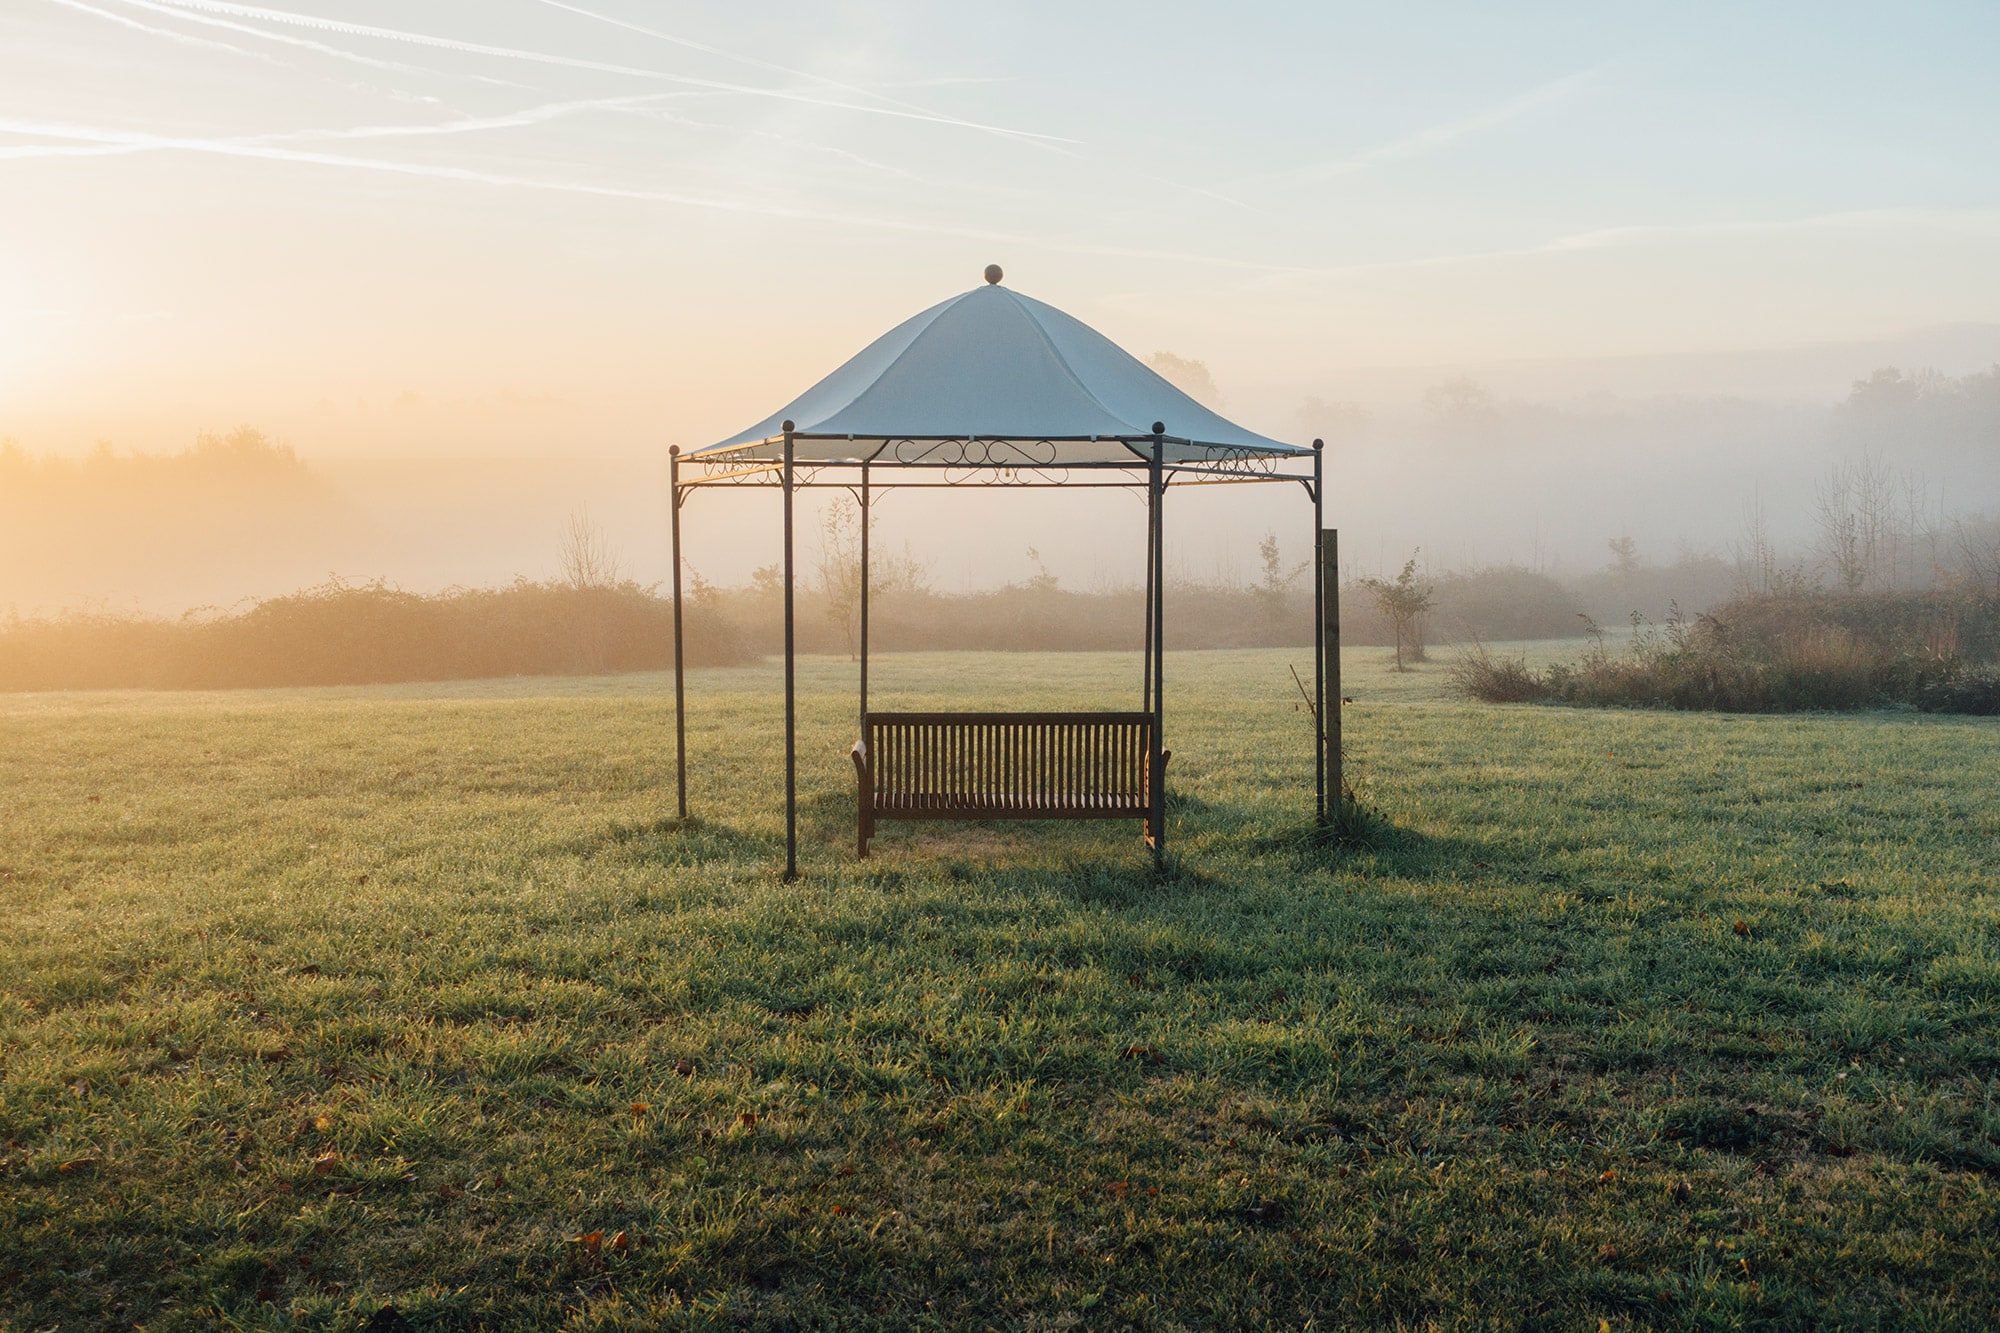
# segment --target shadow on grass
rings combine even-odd
[[[1563,873],[1513,849],[1472,838],[1437,835],[1397,825],[1369,807],[1353,807],[1347,820],[1322,827],[1307,823],[1275,828],[1251,809],[1213,803],[1191,795],[1168,794],[1170,845],[1165,870],[1156,870],[1137,820],[946,820],[886,821],[878,825],[867,862],[854,857],[855,806],[852,792],[823,790],[802,794],[799,809],[801,868],[808,873],[920,874],[971,887],[1029,877],[1042,887],[1057,886],[1083,904],[1115,910],[1197,894],[1228,892],[1244,861],[1277,861],[1292,875],[1359,870],[1372,879],[1504,878],[1558,884]],[[769,862],[783,857],[783,835],[693,816],[615,823],[557,845],[564,855],[668,866],[727,860]]]
[[[614,858],[634,863],[676,865],[719,859],[749,858],[768,853],[770,840],[727,824],[691,815],[686,821],[674,818],[619,822],[558,844],[557,851],[585,859]]]
[[[949,879],[965,879],[990,871],[1071,872],[1126,862],[1151,874],[1151,857],[1141,835],[1140,819],[1071,820],[975,819],[880,820],[871,841],[871,861],[885,855],[928,862]],[[800,842],[820,848],[846,848],[852,861],[857,815],[852,792],[820,792],[802,797],[800,804]],[[1209,811],[1199,801],[1180,808],[1169,795],[1170,823]]]
[[[1395,824],[1370,808],[1352,806],[1345,817],[1322,826],[1309,824],[1287,828],[1246,840],[1247,849],[1256,854],[1281,858],[1297,873],[1363,869],[1372,877],[1431,879],[1454,875],[1482,877],[1490,872],[1520,880],[1561,883],[1563,872],[1513,850],[1476,838],[1433,834]]]

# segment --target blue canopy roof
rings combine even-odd
[[[780,457],[783,422],[792,421],[796,435],[839,438],[794,440],[795,459],[821,462],[880,456],[892,462],[909,448],[899,442],[951,438],[1000,442],[981,456],[989,465],[1010,466],[1009,442],[1019,442],[1020,463],[1057,466],[1136,461],[1142,450],[1127,440],[1152,435],[1154,422],[1163,424],[1168,461],[1187,462],[1219,457],[1310,457],[1313,450],[1285,444],[1241,427],[1202,405],[1098,332],[1061,311],[991,281],[932,307],[892,329],[784,407],[737,434],[690,456]]]

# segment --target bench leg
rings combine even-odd
[[[863,753],[861,746],[857,744],[851,752],[857,775],[857,855],[859,859],[866,859],[868,854],[868,844],[873,832],[874,823],[871,799],[872,785],[868,762]]]
[[[1158,767],[1154,773],[1148,792],[1148,814],[1145,820],[1145,841],[1152,852],[1156,874],[1165,871],[1165,826],[1166,816],[1164,794],[1165,771],[1172,756],[1170,751],[1162,751]]]

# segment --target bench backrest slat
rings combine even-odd
[[[1102,805],[1137,806],[1144,802],[1152,716],[1146,713],[869,713],[863,721],[874,797],[881,805],[933,810],[982,809],[1060,809]]]

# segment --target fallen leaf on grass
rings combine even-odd
[[[1737,936],[1748,936],[1750,933],[1750,928],[1744,920],[1739,919],[1734,922],[1732,929]]]
[[[68,1173],[95,1165],[99,1159],[95,1156],[83,1156],[64,1161],[58,1164],[57,1169],[59,1173]]]
[[[570,1242],[579,1246],[587,1254],[594,1257],[599,1254],[604,1238],[601,1229],[592,1232],[575,1235],[570,1237]]]
[[[1123,1181],[1112,1182],[1105,1188],[1115,1196],[1123,1196],[1130,1188],[1129,1182]]]
[[[758,1121],[759,1117],[757,1113],[751,1112],[742,1112],[739,1116],[739,1123],[746,1128],[754,1128]]]
[[[637,1119],[644,1119],[649,1113],[651,1108],[649,1103],[643,1102],[632,1102],[629,1108],[632,1115]]]
[[[830,1213],[835,1216],[849,1216],[852,1212],[851,1207],[844,1205],[833,1205],[830,1209]]]
[[[1618,1178],[1615,1169],[1606,1169],[1597,1179],[1597,1183],[1601,1185],[1607,1185],[1615,1182]]]
[[[332,1173],[339,1165],[342,1157],[338,1151],[330,1150],[314,1157],[311,1161],[312,1173],[317,1176],[322,1176]]]
[[[627,1232],[621,1229],[614,1233],[609,1242],[609,1247],[613,1252],[623,1254],[628,1252],[631,1247],[631,1240]]]

